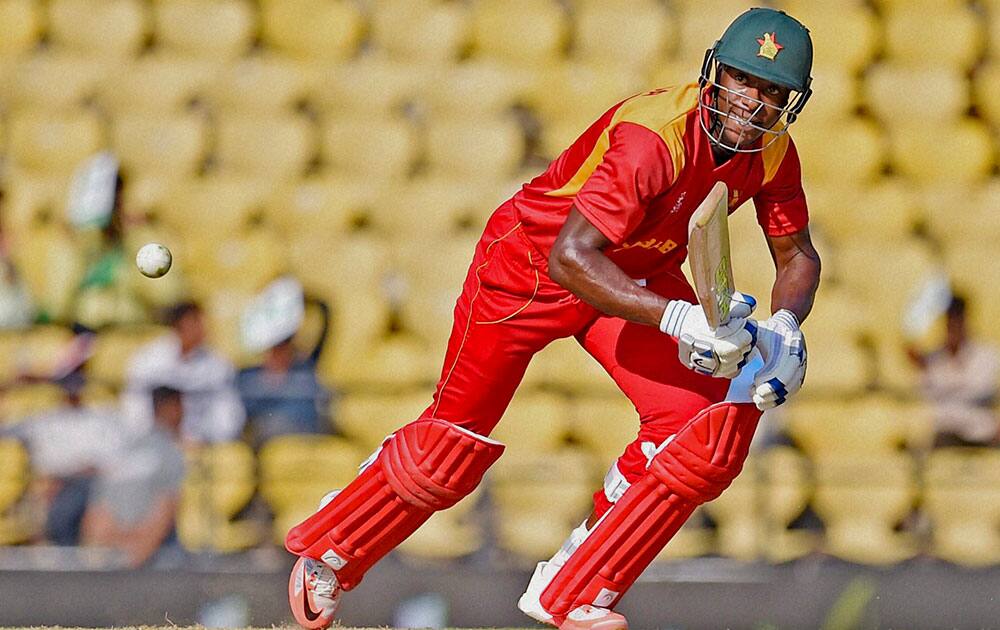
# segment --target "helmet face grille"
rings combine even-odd
[[[721,65],[714,59],[715,47],[707,51],[699,82],[703,89],[707,86],[711,92],[708,99],[703,95],[698,104],[700,125],[713,144],[731,152],[746,153],[760,152],[787,133],[789,127],[797,118],[811,93],[811,89],[801,92],[793,91],[785,107],[777,107],[739,91],[721,85],[715,77],[719,76]],[[723,112],[717,104],[720,95],[750,103],[754,109],[745,119],[731,112]],[[744,130],[735,142],[728,142],[723,138],[726,120],[732,120],[738,122]],[[753,122],[764,111],[780,113],[772,126],[766,127]],[[744,144],[743,139],[752,132],[758,132]]]

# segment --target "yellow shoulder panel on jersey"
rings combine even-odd
[[[787,152],[790,138],[787,132],[776,139],[761,152],[764,170],[764,174],[762,182],[762,187],[774,179],[781,164]]]
[[[664,141],[671,156],[675,175],[683,168],[685,159],[683,141],[686,114],[696,106],[699,92],[697,83],[670,89],[648,92],[632,97],[621,104],[597,141],[591,153],[571,179],[559,189],[547,192],[547,196],[566,197],[573,196],[578,192],[600,163],[610,144],[610,132],[618,123],[627,122],[640,125],[658,134]]]

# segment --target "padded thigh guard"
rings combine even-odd
[[[742,469],[760,414],[754,405],[723,402],[702,411],[661,447],[649,463],[646,473],[628,489],[597,524],[586,539],[561,568],[541,595],[541,606],[560,624],[574,608],[587,604],[611,608],[632,585],[688,518],[698,505],[716,498],[730,485]]]
[[[435,512],[451,507],[474,490],[487,470],[500,456],[505,448],[502,444],[438,419],[422,419],[402,427],[385,442],[373,463],[318,512],[290,530],[286,538],[286,547],[291,553],[324,561],[334,569],[341,587],[348,590],[357,585],[370,567],[409,536]]]

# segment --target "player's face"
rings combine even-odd
[[[723,89],[718,89],[717,107],[720,112],[719,122],[722,126],[722,139],[727,144],[741,148],[750,146],[764,133],[760,128],[769,129],[775,125],[782,114],[782,109],[787,105],[790,93],[789,89],[734,68],[723,67],[718,82]]]

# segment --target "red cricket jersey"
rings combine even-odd
[[[758,153],[737,153],[725,163],[716,167],[708,138],[698,120],[699,86],[691,85],[652,91],[624,100],[605,113],[539,175],[510,200],[526,234],[546,257],[573,204],[613,243],[604,252],[631,277],[650,277],[664,270],[679,268],[687,253],[687,227],[691,215],[717,180],[725,181],[730,191],[730,214],[750,197],[754,200],[759,224],[769,236],[787,235],[803,229],[809,221],[797,152],[787,132]]]

